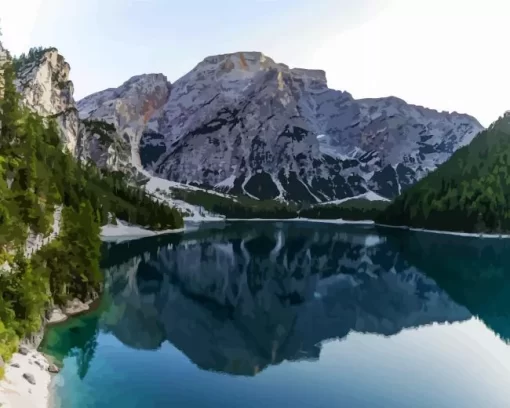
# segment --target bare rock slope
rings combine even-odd
[[[393,197],[448,159],[456,149],[469,143],[483,127],[472,117],[464,114],[441,112],[409,104],[395,97],[356,100],[349,93],[328,88],[325,72],[320,70],[292,69],[258,52],[239,52],[206,58],[191,71],[171,85],[162,74],[135,76],[118,88],[105,90],[86,97],[77,104],[82,119],[101,119],[113,124],[126,142],[130,142],[131,164],[144,168],[163,178],[183,183],[194,184],[231,193],[242,193],[261,199],[282,199],[313,202],[330,201],[373,191],[386,197]]]

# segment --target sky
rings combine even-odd
[[[326,70],[329,87],[349,92],[356,98],[396,96],[411,103],[441,110],[468,113],[487,126],[510,108],[510,0],[175,0],[0,0],[0,23],[3,45],[16,56],[34,46],[56,46],[69,62],[77,100],[91,93],[118,86],[135,74],[162,72],[173,82],[190,70],[207,56],[238,51],[260,51],[275,60],[294,67]]]

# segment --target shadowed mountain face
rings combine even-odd
[[[238,375],[254,375],[266,367],[287,360],[319,359],[322,341],[344,337],[351,331],[391,336],[405,329],[436,323],[463,321],[472,317],[467,308],[456,303],[435,282],[410,264],[387,238],[373,229],[304,224],[260,224],[254,225],[236,223],[221,230],[196,231],[181,237],[160,238],[158,246],[148,244],[150,239],[110,247],[104,260],[106,271],[106,289],[111,297],[111,304],[101,317],[99,326],[112,333],[127,346],[143,349],[158,349],[166,339],[202,369]]]

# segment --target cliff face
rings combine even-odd
[[[78,102],[78,106],[82,119],[100,119],[114,125],[123,142],[130,145],[130,160],[133,165],[141,167],[139,148],[142,135],[151,119],[167,101],[171,88],[165,76],[160,74],[134,76],[120,87],[115,89],[109,89],[100,93],[92,95]]]
[[[55,48],[50,48],[39,53],[32,58],[23,62],[17,71],[17,79],[16,84],[22,98],[22,102],[29,108],[44,117],[54,117],[59,125],[64,145],[71,153],[75,151],[79,133],[79,125],[78,114],[73,97],[74,87],[69,77],[70,71],[70,66]]]
[[[78,102],[81,117],[107,120],[129,136],[133,164],[140,165],[161,177],[184,183],[191,183],[232,193],[241,193],[260,198],[280,198],[299,201],[329,201],[363,193],[370,190],[387,197],[393,197],[448,159],[457,148],[469,143],[482,127],[472,116],[442,112],[408,104],[396,97],[356,100],[347,92],[329,89],[325,72],[320,70],[296,69],[277,63],[260,52],[239,52],[206,58],[187,74],[170,85],[162,75],[144,75],[132,78],[120,87],[96,93]]]
[[[17,65],[17,77],[16,84],[21,96],[22,103],[30,109],[44,117],[54,118],[59,126],[62,141],[66,149],[78,159],[84,161],[91,161],[100,167],[107,167],[113,170],[120,170],[133,176],[137,173],[133,164],[129,137],[121,137],[115,128],[100,121],[82,121],[79,116],[74,97],[74,87],[70,77],[70,66],[62,55],[54,48],[34,49],[26,56],[20,59]],[[122,119],[117,125],[122,129]],[[127,112],[127,108],[123,106],[122,111]]]

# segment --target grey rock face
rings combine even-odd
[[[33,111],[44,117],[54,118],[59,126],[64,147],[72,154],[80,160],[93,162],[100,167],[107,167],[113,170],[119,170],[132,175],[137,173],[134,169],[129,138],[125,140],[117,133],[116,129],[105,129],[101,122],[81,121],[79,117],[73,95],[74,87],[70,79],[70,66],[56,49],[48,49],[37,58],[21,66],[18,71],[16,84],[23,104]],[[122,129],[121,122],[116,122],[117,128]],[[0,62],[2,53],[0,49]]]
[[[44,117],[51,117],[55,118],[60,127],[62,140],[65,147],[71,152],[75,151],[79,127],[78,115],[73,98],[74,86],[69,76],[70,72],[70,66],[56,49],[50,49],[42,54],[40,58],[25,64],[18,70],[16,84],[21,95],[21,99],[25,106]]]
[[[442,112],[411,105],[395,97],[356,100],[348,93],[328,88],[324,71],[288,68],[257,52],[240,52],[207,58],[171,86],[161,74],[134,77],[117,89],[109,89],[87,97],[77,104],[81,118],[99,118],[114,124],[131,144],[133,164],[143,166],[157,175],[178,182],[195,184],[236,194],[242,193],[261,199],[282,199],[313,202],[326,201],[357,195],[371,190],[387,197],[393,197],[448,159],[457,148],[469,143],[482,128],[477,120],[467,115]]]
[[[23,355],[29,355],[27,354],[31,351],[25,346],[20,346],[18,352]]]
[[[81,119],[100,119],[114,125],[121,137],[121,141],[130,147],[131,163],[137,166],[141,166],[139,149],[141,137],[151,117],[156,114],[167,100],[170,92],[170,85],[164,75],[160,74],[135,76],[116,89],[111,89],[91,95],[78,102],[78,107]]]
[[[29,373],[24,373],[23,376],[24,379],[28,382],[33,385],[37,384],[36,383],[35,379],[33,375]]]

